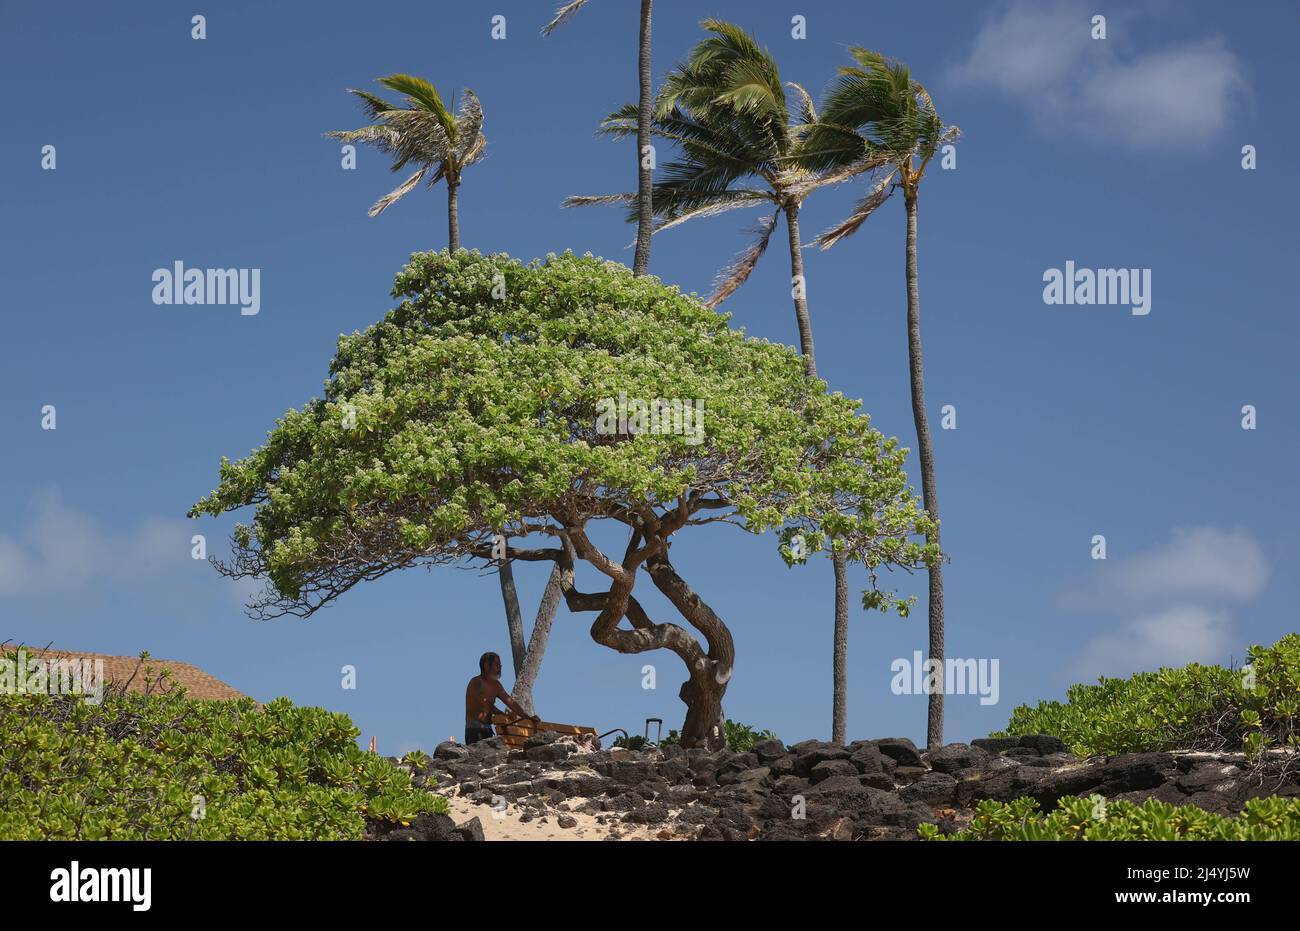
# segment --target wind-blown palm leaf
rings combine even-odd
[[[779,208],[775,212],[759,221],[757,227],[758,238],[715,278],[715,290],[705,303],[710,308],[716,307],[742,285],[748,278],[768,246],[771,236],[775,229],[781,212]]]
[[[419,104],[422,108],[435,115],[449,137],[454,138],[456,134],[455,120],[447,109],[435,87],[425,79],[405,74],[395,74],[380,79],[380,83],[407,96],[413,102]]]
[[[800,84],[790,81],[785,84],[794,90],[800,101],[799,120],[805,126],[811,126],[817,122],[817,110],[811,94]]]
[[[471,90],[466,89],[463,93],[457,118],[457,131],[459,160],[462,166],[466,166],[478,160],[486,145],[486,140],[481,131],[484,115],[480,101]]]
[[[744,189],[730,189],[713,196],[697,206],[688,209],[684,208],[673,216],[661,220],[654,228],[655,234],[682,224],[690,220],[717,215],[734,210],[753,206],[762,202],[771,202],[772,196],[769,192]]]
[[[572,195],[565,198],[561,205],[565,208],[596,205],[624,204],[635,201],[637,196],[635,193],[620,193],[605,195]]]
[[[378,200],[368,211],[368,215],[372,217],[377,216],[416,187],[425,175],[428,167],[422,167],[395,189]]]
[[[397,106],[372,93],[362,90],[349,88],[348,91],[362,100],[364,109],[371,120],[379,120],[384,112],[400,109]]]
[[[839,223],[822,233],[814,240],[814,244],[824,250],[830,248],[842,239],[856,232],[875,210],[889,198],[893,191],[893,185],[898,173],[892,170],[876,184],[868,194],[857,203],[849,216]]]
[[[578,12],[588,0],[573,0],[555,11],[554,18],[540,31],[544,36],[548,35]]]
[[[354,130],[344,131],[331,131],[324,134],[327,138],[334,138],[347,143],[356,143],[371,144],[383,151],[390,153],[395,152],[398,136],[397,132],[390,127],[383,125],[371,125]]]

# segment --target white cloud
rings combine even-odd
[[[1121,630],[1093,637],[1070,666],[1071,676],[1081,681],[1091,681],[1100,675],[1120,677],[1165,666],[1180,666],[1192,662],[1225,664],[1237,642],[1231,618],[1224,612],[1188,605],[1138,617]]]
[[[1118,629],[1093,637],[1069,666],[1070,675],[1079,681],[1091,681],[1100,675],[1123,676],[1137,671],[1196,662],[1225,663],[1240,642],[1232,616],[1222,606],[1224,602],[1245,603],[1262,593],[1272,572],[1262,545],[1249,530],[1203,526],[1176,529],[1169,540],[1133,556],[1098,563],[1091,591],[1074,591],[1068,600],[1074,607],[1123,608],[1138,616]]]
[[[1199,596],[1245,601],[1259,594],[1268,582],[1270,568],[1261,545],[1249,531],[1242,528],[1227,530],[1204,526],[1175,530],[1171,542],[1119,562],[1113,570],[1112,581],[1119,593],[1136,598]]]
[[[1045,130],[1087,136],[1100,141],[1113,141],[1143,150],[1203,145],[1226,126],[1247,85],[1240,60],[1219,37],[1209,37],[1152,51],[1129,53],[1116,32],[1117,17],[1110,17],[1108,39],[1094,40],[1090,36],[1092,8],[1075,0],[1062,0],[1049,4],[1015,0],[986,22],[977,35],[968,58],[952,70],[951,77],[957,85],[991,89],[1024,105]],[[1132,22],[1125,22],[1124,34],[1133,35]]]
[[[152,517],[146,519],[133,531],[118,534],[104,530],[93,517],[64,504],[57,490],[48,490],[33,497],[29,521],[17,535],[0,535],[0,597],[80,590],[94,583],[149,578],[184,565],[189,556],[191,531],[186,521]]]

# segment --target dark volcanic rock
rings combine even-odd
[[[657,836],[719,840],[914,840],[919,823],[936,823],[944,834],[961,829],[980,800],[1009,801],[1028,796],[1049,812],[1066,797],[1094,795],[1140,803],[1149,798],[1223,814],[1238,813],[1247,799],[1265,795],[1300,796],[1292,760],[1280,760],[1266,779],[1253,769],[1248,778],[1244,754],[1200,752],[1136,753],[1079,760],[1056,737],[1041,734],[1009,738],[989,738],[922,751],[906,738],[855,741],[845,746],[814,739],[785,747],[777,740],[760,741],[750,752],[687,750],[677,747],[588,752],[552,735],[540,735],[515,752],[485,741],[468,748],[449,742],[438,747],[430,764],[414,775],[439,780],[441,793],[461,794],[478,803],[500,805],[506,800],[524,821],[570,823],[570,810],[598,816],[618,838],[617,823],[654,826]],[[367,821],[366,838],[399,841],[423,839],[474,840],[483,833],[477,819],[457,827],[446,816],[423,816],[404,828]]]
[[[795,759],[794,768],[795,774],[807,777],[815,766],[824,762],[835,760],[847,760],[850,755],[849,751],[843,747],[832,743],[820,741],[807,741],[801,744],[791,748]],[[803,747],[797,752],[793,752],[799,747]]]
[[[1109,795],[1151,788],[1161,785],[1176,769],[1172,755],[1164,752],[1154,753],[1130,753],[1109,758],[1106,762],[1101,790],[1104,795]]]
[[[481,822],[478,817],[474,817],[455,827],[456,833],[460,835],[463,840],[468,841],[483,841],[485,838]]]
[[[786,750],[782,742],[777,738],[756,742],[752,748],[760,763],[767,764],[786,756]]]
[[[1098,762],[1064,769],[1047,771],[1042,779],[1037,782],[1030,794],[1039,801],[1040,807],[1045,811],[1052,810],[1061,798],[1070,795],[1090,794],[1099,787],[1104,777],[1106,769],[1105,764]]]
[[[972,746],[984,750],[993,755],[998,755],[1012,748],[1019,746],[1019,737],[989,737],[975,739],[971,741]]]
[[[916,747],[910,739],[897,737],[880,739],[871,741],[881,753],[895,761],[899,766],[918,767],[923,767],[924,763]]]
[[[929,772],[914,782],[900,789],[897,796],[906,802],[921,802],[933,806],[949,805],[956,801],[957,793],[957,781],[953,776],[940,772]]]
[[[954,743],[923,754],[924,761],[936,772],[951,774],[964,770],[979,769],[986,765],[991,755],[985,750],[962,743]]]
[[[859,771],[856,766],[848,759],[831,759],[819,763],[813,766],[809,774],[809,781],[815,785],[829,778],[836,776],[845,776],[858,777]]]
[[[1032,795],[1036,787],[1048,774],[1047,770],[1031,767],[1016,767],[993,773],[986,778],[958,783],[958,799],[959,804],[972,806],[979,801],[985,799],[1008,802],[1025,795]]]
[[[878,773],[864,773],[858,777],[862,785],[869,787],[885,790],[892,790],[896,787],[893,778],[885,773],[882,772]]]
[[[1036,735],[1024,735],[1019,738],[1019,747],[1030,749],[1040,755],[1065,752],[1067,748],[1062,740],[1052,735],[1040,734]]]
[[[470,756],[470,752],[468,748],[461,744],[451,741],[444,741],[436,746],[433,756],[436,760],[464,760]]]
[[[1237,789],[1242,770],[1235,765],[1211,763],[1200,763],[1189,772],[1176,778],[1176,785],[1185,792],[1194,793],[1205,791],[1231,793]]]
[[[850,755],[849,760],[861,773],[888,773],[893,771],[897,764],[892,758],[887,757],[873,746],[865,746],[856,750]]]

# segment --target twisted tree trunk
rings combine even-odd
[[[566,575],[561,582],[570,611],[599,611],[590,631],[594,641],[628,655],[666,648],[680,656],[690,675],[678,693],[688,709],[682,731],[682,746],[716,750],[726,746],[722,701],[734,667],[734,642],[725,624],[678,574],[655,544],[633,554],[640,537],[636,533],[621,567],[603,555],[588,541],[581,529],[568,529],[577,554],[594,565],[613,580],[607,593],[579,593],[573,586],[572,572]],[[631,593],[637,572],[643,561],[654,583],[687,622],[703,636],[707,650],[686,629],[676,624],[652,621]],[[618,626],[625,616],[632,625],[632,630]]]
[[[917,255],[918,194],[914,191],[906,197],[907,230],[906,235],[906,281],[907,287],[909,364],[913,414],[918,440],[924,506],[936,525],[926,542],[939,546],[940,538],[933,446],[925,407]],[[943,743],[944,687],[944,609],[941,565],[937,561],[928,571],[929,657],[938,687],[929,694],[927,720],[927,746],[934,749]]]

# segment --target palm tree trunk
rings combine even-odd
[[[638,276],[646,274],[650,255],[652,220],[652,169],[645,164],[645,152],[651,141],[650,129],[652,104],[651,45],[651,12],[652,0],[641,0],[640,38],[639,43],[639,94],[637,140],[638,188],[638,224],[633,271]]]
[[[813,338],[806,296],[806,284],[804,275],[798,217],[800,208],[798,202],[792,201],[783,207],[786,216],[789,235],[790,258],[792,281],[792,287],[802,354],[805,361],[805,373],[810,377],[817,377]]]
[[[449,235],[449,252],[453,253],[460,248],[458,205],[458,195],[459,183],[448,179],[448,213]]]
[[[832,741],[841,744],[846,743],[847,715],[847,662],[848,606],[847,561],[842,555],[832,555],[835,592],[835,613],[833,639],[833,690]],[[789,234],[792,284],[802,354],[805,360],[805,374],[811,378],[817,377],[812,330],[807,302],[798,217],[800,208],[798,202],[791,202],[784,207]]]
[[[917,258],[917,230],[918,194],[906,197],[907,226],[906,239],[906,274],[908,309],[909,364],[913,413],[918,441],[924,506],[936,526],[932,534],[927,536],[927,542],[939,546],[940,540],[933,447],[925,406]],[[937,563],[928,569],[929,586],[928,605],[929,637],[929,660],[937,664],[935,679],[939,686],[929,696],[927,722],[927,746],[934,749],[943,743],[944,688],[943,675],[944,649],[944,610],[941,566]]]
[[[847,564],[844,556],[835,553],[833,560],[835,583],[835,614],[833,660],[833,715],[832,742],[843,746],[846,742],[847,710],[847,673],[848,603]]]

